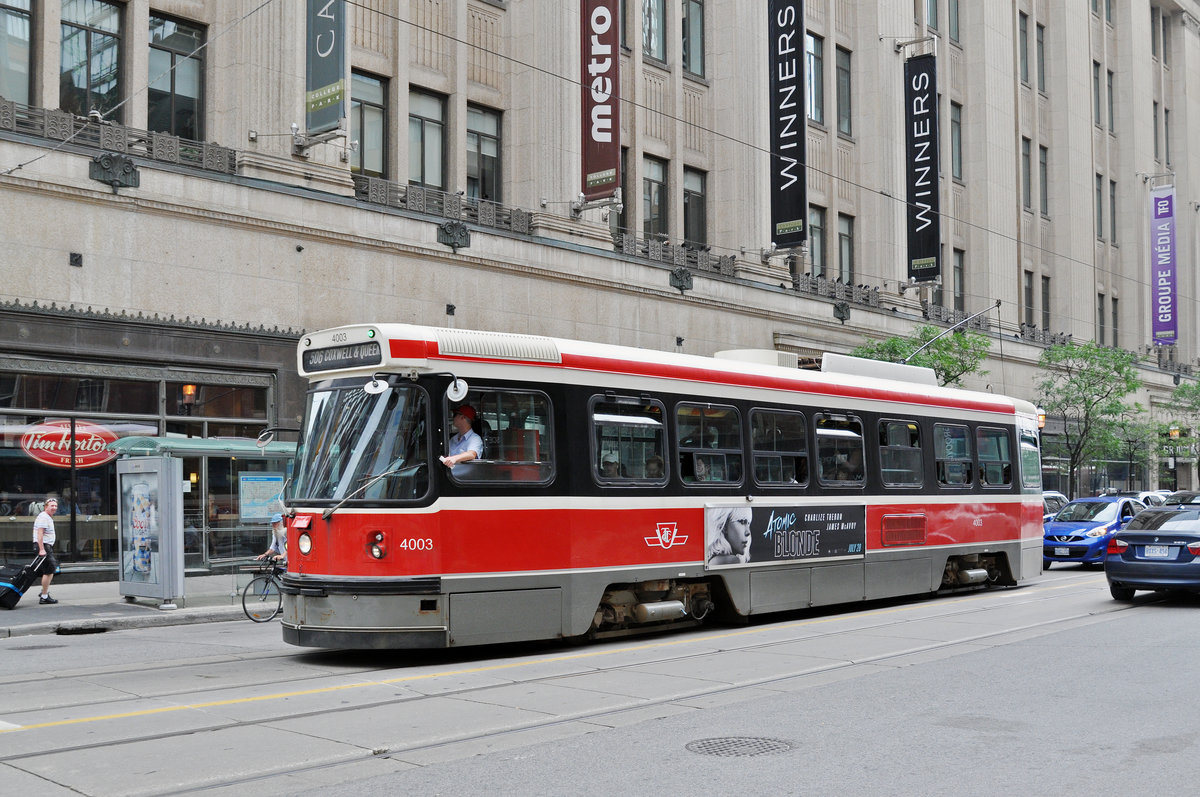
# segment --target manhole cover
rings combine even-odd
[[[728,757],[741,756],[754,756],[778,754],[788,752],[794,748],[793,743],[779,739],[752,737],[720,737],[692,741],[686,745],[687,750],[700,754]]]

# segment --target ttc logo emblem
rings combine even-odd
[[[650,547],[659,547],[668,549],[676,545],[682,545],[686,543],[688,538],[687,535],[678,535],[677,530],[676,523],[671,522],[669,523],[660,523],[656,524],[656,536],[644,537],[646,544]]]

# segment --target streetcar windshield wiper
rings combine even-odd
[[[335,505],[322,511],[322,516],[324,520],[328,520],[334,511],[338,509],[347,501],[364,491],[379,480],[405,469],[402,467],[383,472],[371,478],[354,491],[348,494]]]

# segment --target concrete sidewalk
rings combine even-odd
[[[75,583],[51,583],[50,595],[60,602],[53,605],[39,605],[40,584],[35,582],[12,610],[0,609],[0,638],[40,634],[82,634],[142,627],[240,620],[246,619],[241,606],[241,588],[252,576],[243,572],[186,577],[184,585],[185,596],[175,601],[176,609],[161,608],[159,600],[140,598],[128,600],[121,595],[118,581]]]

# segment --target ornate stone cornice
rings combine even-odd
[[[35,300],[27,305],[17,298],[11,301],[0,301],[0,313],[9,312],[46,316],[68,317],[76,319],[154,325],[185,330],[200,330],[250,335],[261,338],[268,337],[295,341],[305,330],[270,328],[263,325],[225,323],[204,318],[194,319],[189,316],[178,318],[174,315],[165,316],[140,312],[132,313],[123,310],[118,313],[107,308],[96,310],[90,305],[81,308],[74,304],[60,305],[56,303],[42,304]]]

